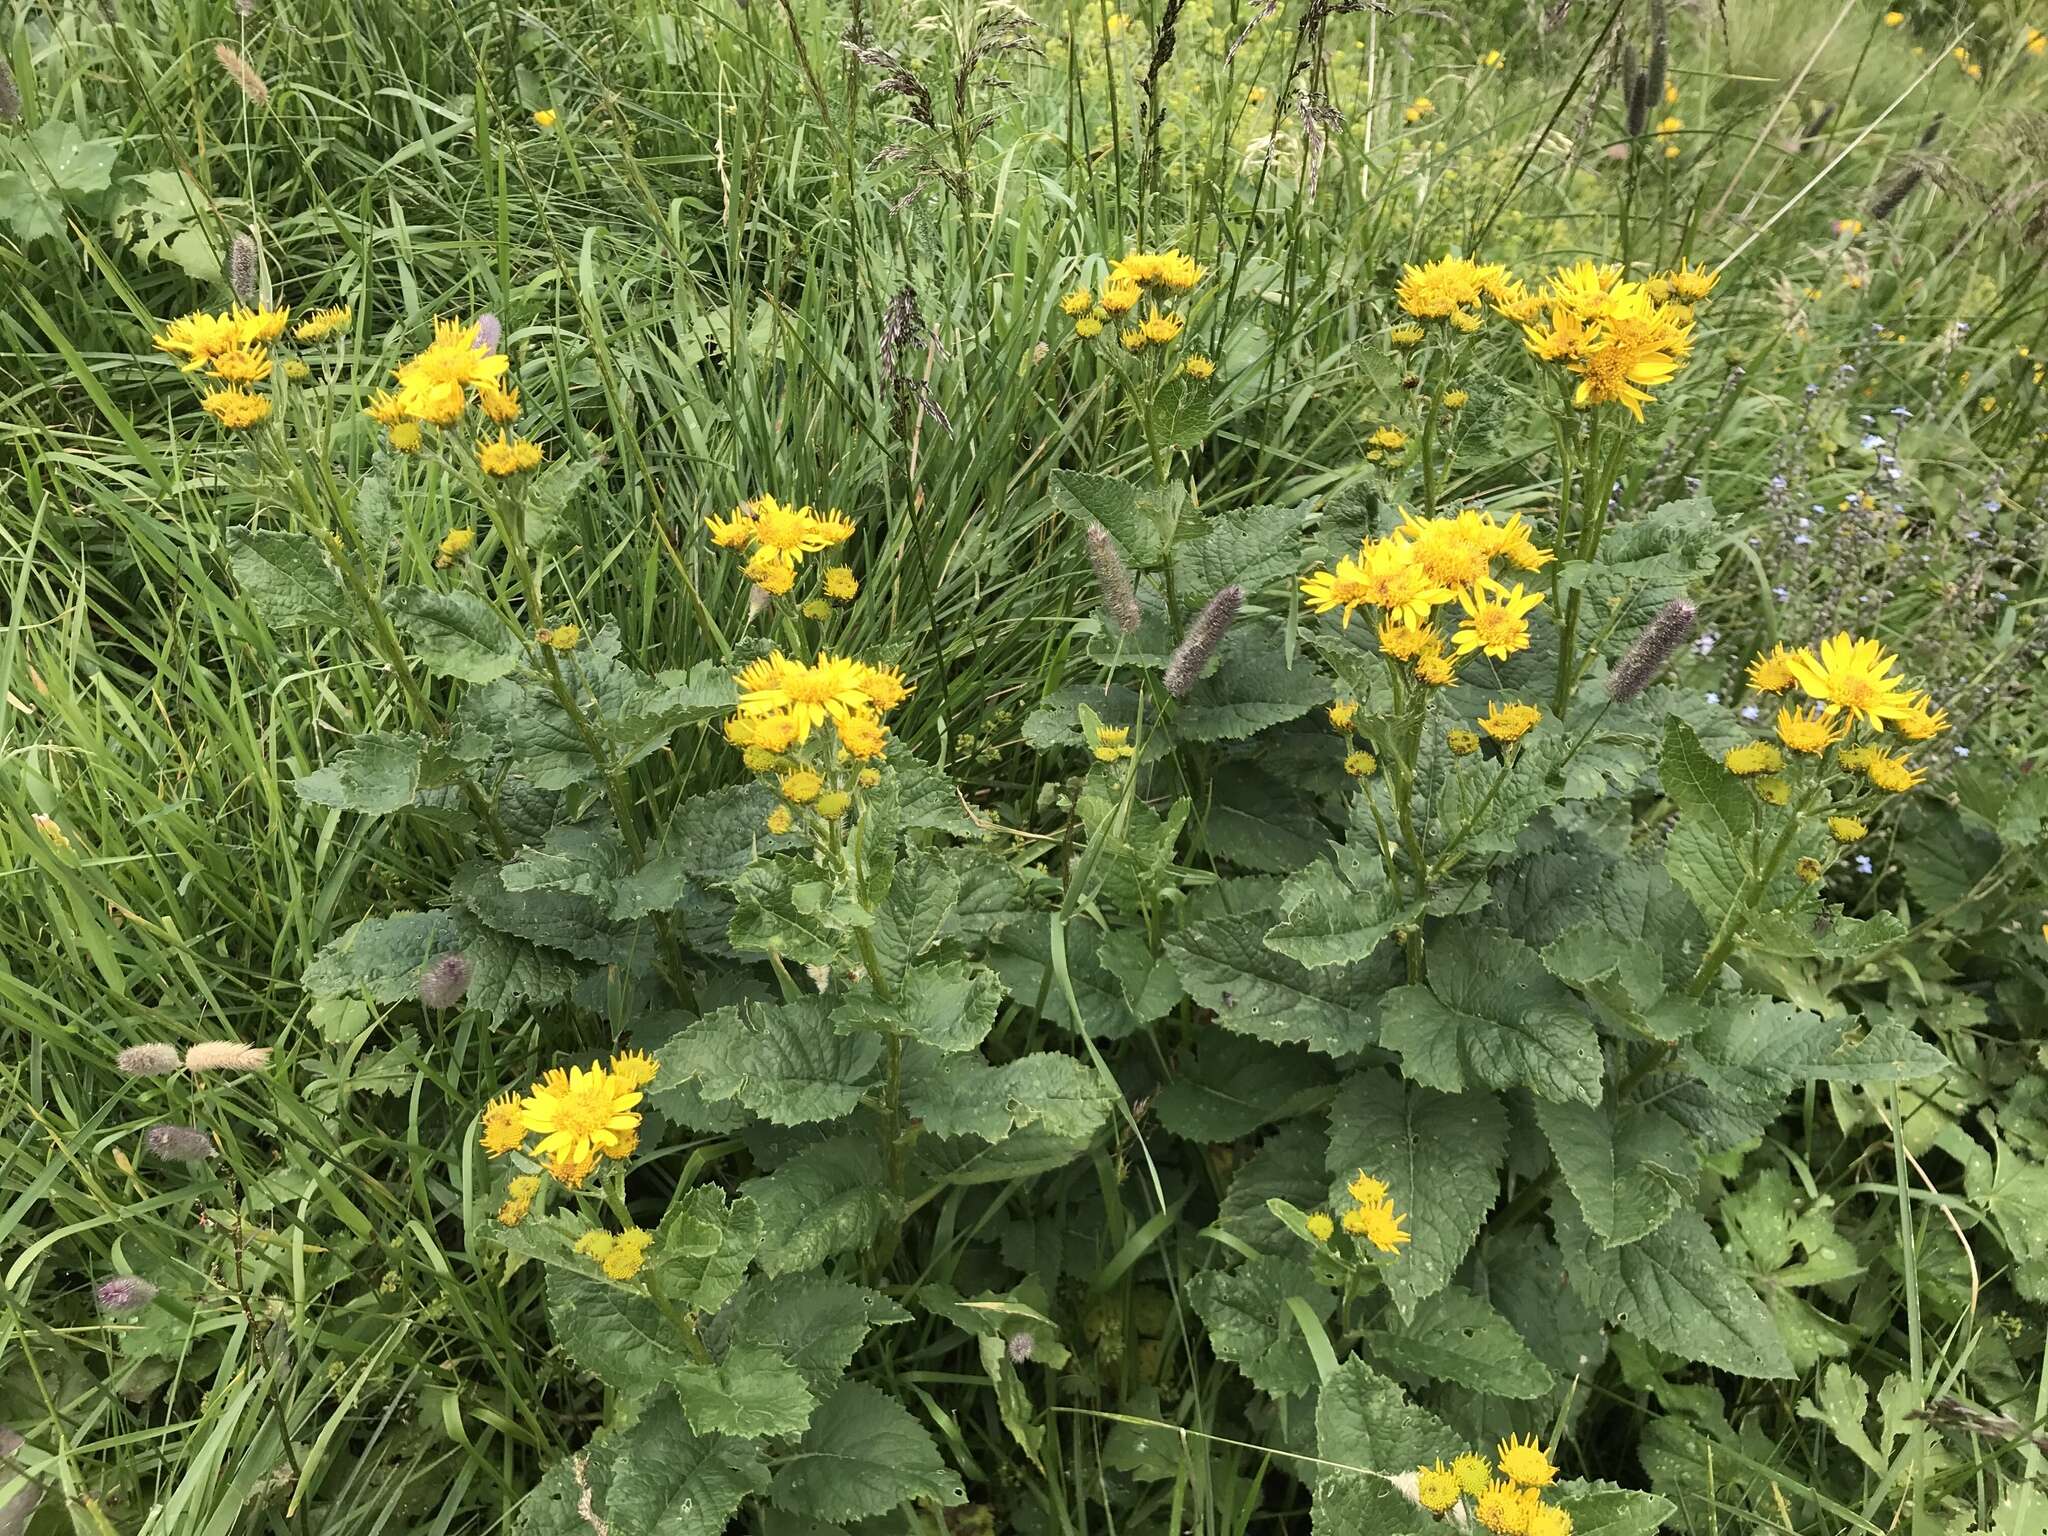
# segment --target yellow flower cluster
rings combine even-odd
[[[487,420],[503,429],[518,419],[523,412],[518,389],[504,386],[509,360],[494,344],[495,328],[487,335],[485,321],[436,320],[433,342],[394,372],[395,391],[375,390],[363,412],[386,430],[389,447],[402,454],[416,454],[424,448],[423,425],[445,428],[455,425],[472,402]],[[479,469],[493,478],[503,478],[536,468],[543,458],[539,445],[501,430],[495,441],[479,439],[476,450]]]
[[[877,765],[886,751],[890,731],[882,718],[899,706],[914,689],[899,670],[821,651],[815,662],[806,663],[777,652],[749,664],[734,676],[740,691],[738,712],[724,723],[726,741],[742,750],[749,770],[775,774],[782,801],[769,816],[768,831],[786,834],[795,824],[794,808],[808,808],[824,821],[835,821],[852,806],[852,787],[871,788],[881,781]],[[829,721],[836,748],[806,758],[796,754]]]
[[[1396,660],[1412,663],[1420,680],[1439,687],[1452,681],[1457,660],[1476,651],[1501,660],[1529,647],[1528,613],[1543,601],[1543,593],[1527,593],[1520,582],[1510,587],[1492,577],[1493,562],[1499,559],[1523,571],[1536,572],[1552,559],[1552,552],[1538,547],[1519,513],[1502,523],[1489,512],[1468,507],[1452,516],[1419,519],[1403,510],[1403,523],[1385,538],[1364,540],[1356,556],[1344,556],[1330,569],[1319,568],[1303,579],[1300,588],[1312,612],[1342,611],[1343,626],[1362,605],[1380,611],[1380,650]],[[1448,641],[1432,622],[1433,610],[1454,604],[1465,617]]]
[[[151,340],[156,349],[184,358],[181,372],[202,371],[221,386],[209,389],[202,397],[201,406],[223,426],[240,432],[267,420],[272,408],[270,398],[249,387],[269,381],[274,369],[268,346],[283,335],[290,316],[287,308],[251,309],[238,304],[220,315],[197,310],[167,323]],[[339,321],[318,332],[323,336],[347,324],[348,311],[323,311],[299,327],[302,333],[324,317],[339,313]]]
[[[491,1157],[524,1150],[529,1136],[539,1137],[530,1152],[551,1176],[568,1188],[580,1188],[605,1158],[623,1162],[637,1151],[642,1089],[656,1078],[657,1064],[643,1052],[629,1051],[613,1058],[608,1064],[549,1070],[522,1095],[508,1094],[492,1101],[483,1113],[481,1143]]]
[[[806,556],[842,545],[855,533],[855,523],[836,508],[820,514],[812,506],[781,502],[765,493],[739,505],[728,518],[709,516],[704,520],[714,546],[748,554],[743,573],[749,581],[774,596],[783,596],[793,587],[798,566]],[[847,602],[858,588],[852,572],[836,568],[825,576],[826,594]]]
[[[1101,725],[1094,730],[1095,744],[1091,750],[1095,760],[1106,763],[1112,763],[1131,758],[1136,750],[1129,743],[1130,727]]]
[[[1655,401],[1648,390],[1669,382],[1690,356],[1693,320],[1690,305],[1656,299],[1649,284],[1624,279],[1621,267],[1583,261],[1554,272],[1539,298],[1544,318],[1522,322],[1526,348],[1540,360],[1559,365],[1578,378],[1572,402],[1581,407],[1620,403],[1640,422],[1643,404]],[[1713,287],[1713,276],[1684,266],[1655,280],[1668,294],[1705,293]]]
[[[1172,295],[1183,294],[1195,287],[1206,273],[1194,260],[1175,249],[1164,252],[1132,251],[1113,264],[1099,292],[1084,286],[1068,292],[1060,301],[1061,311],[1074,321],[1074,334],[1085,341],[1101,335],[1110,324],[1127,321],[1118,334],[1121,345],[1133,355],[1170,345],[1179,338],[1186,323],[1184,315],[1170,307]],[[1199,380],[1213,376],[1214,364],[1205,357],[1196,357],[1184,365],[1187,375]],[[1161,297],[1166,295],[1168,307],[1161,308]],[[1140,303],[1145,303],[1145,313],[1137,314]]]
[[[1798,691],[1809,702],[1778,710],[1773,731],[1784,750],[1820,761],[1860,727],[1879,739],[1889,730],[1911,743],[1925,742],[1951,728],[1947,712],[1934,706],[1928,692],[1912,689],[1897,671],[1898,659],[1877,641],[1843,632],[1821,640],[1816,647],[1790,650],[1781,644],[1753,659],[1746,672],[1751,689],[1769,695]],[[1834,751],[1833,764],[1839,769],[1862,774],[1876,789],[1900,794],[1924,782],[1925,775],[1907,757],[1871,743]],[[1779,747],[1766,741],[1730,749],[1723,759],[1730,771],[1746,777],[1778,772],[1785,761]]]
[[[597,1262],[607,1278],[622,1282],[634,1278],[644,1266],[645,1257],[652,1241],[652,1234],[636,1226],[629,1226],[616,1235],[601,1228],[592,1228],[580,1236],[574,1245],[574,1252]]]
[[[1416,1501],[1440,1518],[1458,1510],[1456,1524],[1469,1525],[1460,1503],[1469,1497],[1473,1505],[1468,1519],[1498,1536],[1571,1536],[1574,1521],[1566,1510],[1542,1502],[1543,1491],[1554,1483],[1558,1472],[1544,1448],[1532,1438],[1510,1437],[1497,1445],[1498,1469],[1482,1455],[1470,1451],[1460,1455],[1447,1467],[1441,1460],[1416,1470]]]
[[[1344,1231],[1364,1240],[1382,1254],[1394,1255],[1413,1238],[1403,1227],[1406,1217],[1396,1211],[1386,1183],[1359,1170],[1348,1183],[1346,1192],[1354,1203],[1344,1211],[1340,1222]]]

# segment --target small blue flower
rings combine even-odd
[[[1869,856],[1858,853],[1855,857],[1855,865],[1859,873],[1869,875],[1873,873],[1873,866]]]
[[[1782,586],[1773,586],[1772,592],[1777,601],[1781,604],[1789,602],[1789,590]]]
[[[1881,434],[1873,433],[1868,433],[1861,439],[1861,446],[1866,451],[1883,446],[1886,440]]]
[[[1758,706],[1751,704],[1742,707],[1740,714],[1744,720],[1754,722],[1760,717],[1760,710]]]
[[[1962,745],[1957,745],[1951,749],[1954,755],[1960,759],[1967,759],[1970,755],[1970,749]]]
[[[1719,705],[1721,701],[1718,693],[1713,691],[1707,691],[1704,696],[1707,703],[1711,705]]]

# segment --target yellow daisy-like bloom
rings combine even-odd
[[[1534,706],[1518,702],[1504,706],[1497,700],[1489,702],[1487,713],[1476,722],[1480,730],[1493,739],[1504,744],[1517,742],[1542,720],[1542,711]]]
[[[1132,757],[1135,750],[1129,745],[1130,727],[1101,725],[1095,729],[1095,744],[1092,749],[1092,754],[1098,761],[1109,763]]]
[[[1305,1225],[1312,1238],[1318,1243],[1327,1243],[1334,1234],[1335,1225],[1331,1217],[1325,1212],[1317,1211],[1309,1215],[1305,1220]]]
[[[739,712],[750,715],[782,714],[793,724],[795,744],[808,740],[811,731],[829,719],[868,713],[874,706],[864,687],[867,669],[854,660],[821,652],[816,662],[808,665],[775,651],[769,657],[750,663],[734,677],[740,691]]]
[[[168,322],[152,339],[154,348],[186,358],[181,371],[190,372],[206,367],[217,355],[245,344],[244,328],[232,314],[215,315],[202,311],[195,311]]]
[[[1444,408],[1453,411],[1461,410],[1469,401],[1469,393],[1462,389],[1452,389],[1444,393],[1441,398],[1441,403]]]
[[[1453,1459],[1450,1470],[1460,1489],[1464,1494],[1476,1497],[1485,1491],[1492,1480],[1493,1470],[1491,1463],[1485,1456],[1475,1452],[1466,1452]]]
[[[310,366],[296,357],[286,361],[283,366],[283,372],[286,379],[295,383],[303,382],[311,376]]]
[[[1101,334],[1104,328],[1103,320],[1090,314],[1075,321],[1074,330],[1076,336],[1085,340],[1093,339]]]
[[[418,423],[402,422],[387,428],[387,444],[394,451],[410,456],[421,452],[424,442],[422,430]]]
[[[1331,728],[1341,734],[1348,734],[1354,725],[1359,705],[1355,699],[1341,699],[1332,703],[1326,710],[1326,715]]]
[[[823,791],[823,779],[814,771],[806,768],[796,770],[782,776],[777,787],[785,800],[796,805],[805,805],[816,799]]]
[[[795,719],[786,712],[773,712],[753,718],[750,743],[773,754],[784,752],[798,740],[798,729]]]
[[[532,1206],[541,1186],[541,1179],[535,1175],[519,1175],[508,1182],[507,1196],[496,1214],[497,1222],[506,1227],[516,1227],[530,1214]]]
[[[855,532],[855,523],[836,507],[821,514],[807,508],[812,524],[814,538],[820,542],[822,548],[830,548],[847,542]]]
[[[795,580],[795,569],[793,565],[778,558],[771,551],[762,551],[753,556],[742,569],[743,576],[762,590],[774,596],[786,595],[792,588]]]
[[[1442,1515],[1458,1502],[1462,1493],[1456,1476],[1439,1458],[1432,1466],[1418,1468],[1416,1494],[1418,1501],[1433,1514]]]
[[[1377,1203],[1357,1206],[1345,1214],[1343,1224],[1346,1231],[1363,1238],[1382,1254],[1398,1254],[1401,1246],[1411,1241],[1411,1235],[1401,1228],[1406,1218],[1396,1212],[1391,1202],[1383,1200]]]
[[[1779,771],[1784,766],[1784,758],[1776,746],[1767,742],[1757,742],[1728,749],[1723,758],[1724,765],[1729,772],[1741,777],[1752,777]]]
[[[544,1165],[549,1176],[565,1187],[571,1189],[580,1189],[601,1161],[600,1155],[593,1151],[589,1156],[578,1158],[558,1156],[547,1159]]]
[[[230,384],[245,385],[263,382],[271,376],[272,364],[266,348],[259,346],[235,346],[217,354],[211,361],[210,375]]]
[[[1933,708],[1930,696],[1925,691],[1909,696],[1906,712],[1897,719],[1895,726],[1900,735],[1909,741],[1918,742],[1928,740],[1950,729],[1947,711]]]
[[[528,471],[538,466],[542,459],[542,451],[538,445],[528,440],[509,436],[502,429],[496,442],[483,442],[478,449],[478,465],[486,474],[501,478]]]
[[[497,1157],[522,1147],[527,1133],[523,1121],[524,1102],[517,1094],[508,1094],[492,1100],[487,1106],[482,1117],[481,1143],[489,1156]]]
[[[1795,861],[1795,874],[1800,881],[1809,885],[1818,883],[1824,874],[1824,868],[1818,859],[1810,856],[1802,856]]]
[[[1364,568],[1349,556],[1339,557],[1334,570],[1318,569],[1301,580],[1301,591],[1312,612],[1319,614],[1342,608],[1341,625],[1346,629],[1356,608],[1370,602],[1370,592]]]
[[[1526,1536],[1572,1536],[1573,1528],[1572,1518],[1566,1510],[1537,1502],[1530,1507]]]
[[[1477,513],[1462,513],[1457,516],[1420,519],[1403,508],[1403,522],[1389,538],[1406,544],[1432,584],[1455,593],[1477,586],[1486,580],[1497,533]]]
[[[1854,721],[1880,730],[1887,721],[1899,720],[1911,711],[1902,678],[1894,675],[1898,660],[1875,639],[1858,638],[1844,632],[1821,641],[1816,654],[1799,653],[1788,661],[1795,681],[1808,696],[1846,714]]]
[[[1475,310],[1455,309],[1447,317],[1449,323],[1452,328],[1466,334],[1477,332],[1481,328],[1483,321],[1481,313]]]
[[[1510,589],[1496,585],[1495,593],[1461,590],[1456,596],[1467,617],[1451,639],[1455,650],[1461,656],[1477,651],[1500,661],[1530,646],[1530,631],[1525,616],[1544,600],[1545,593],[1527,593],[1519,582]]]
[[[1892,10],[1885,13],[1882,23],[1888,28],[1897,28],[1907,20],[1903,12]]]
[[[544,108],[535,111],[532,115],[532,120],[535,125],[543,129],[553,128],[558,121],[558,114],[554,109]]]
[[[521,1124],[526,1131],[540,1135],[534,1155],[577,1165],[597,1155],[620,1156],[628,1135],[636,1136],[641,1120],[636,1108],[643,1096],[638,1089],[596,1065],[552,1070],[531,1087],[522,1107]]]
[[[434,561],[436,568],[446,569],[473,548],[477,536],[473,528],[461,528],[452,530],[440,541]]]
[[[1377,760],[1373,753],[1363,750],[1356,750],[1347,754],[1343,760],[1342,766],[1346,774],[1354,778],[1365,778],[1374,773],[1377,767]]]
[[[1789,652],[1782,643],[1769,652],[1760,654],[1749,663],[1747,673],[1749,686],[1757,692],[1771,694],[1783,692],[1797,684],[1792,667],[1794,656],[1806,656],[1805,652]]]
[[[1479,265],[1462,257],[1447,256],[1418,266],[1406,265],[1396,289],[1396,301],[1404,312],[1417,319],[1447,319],[1481,302],[1483,293],[1483,274]]]
[[[843,791],[830,791],[821,795],[814,805],[815,813],[828,821],[840,819],[852,805],[852,795]]]
[[[290,310],[286,307],[250,309],[239,304],[233,310],[232,318],[239,329],[243,345],[273,342],[283,336],[289,319]]]
[[[510,366],[504,354],[483,348],[481,321],[465,325],[458,321],[436,320],[434,342],[396,371],[399,399],[407,416],[438,425],[449,425],[459,418],[466,403],[466,392],[487,383],[496,385]]]
[[[1495,1480],[1478,1496],[1473,1515],[1480,1525],[1497,1536],[1526,1536],[1528,1525],[1530,1506],[1519,1491],[1507,1482]]]
[[[1784,778],[1772,776],[1756,780],[1751,787],[1759,799],[1768,805],[1782,808],[1790,802],[1791,785]]]
[[[871,767],[860,770],[856,781],[862,789],[872,789],[880,785],[881,779],[880,770]]]
[[[1702,264],[1696,267],[1682,259],[1680,264],[1665,275],[1665,280],[1674,294],[1685,303],[1694,304],[1706,299],[1718,282],[1719,273]]]
[[[1407,446],[1408,438],[1406,432],[1394,426],[1384,426],[1377,429],[1370,435],[1368,442],[1373,446],[1392,452],[1403,450]]]
[[[1177,313],[1160,311],[1155,305],[1150,307],[1140,328],[1146,341],[1156,345],[1163,345],[1175,341],[1180,335],[1185,323],[1184,318]]]
[[[1442,650],[1442,637],[1435,629],[1426,625],[1418,626],[1390,620],[1380,625],[1376,637],[1380,651],[1390,658],[1401,661],[1413,661],[1425,655],[1440,654]]]
[[[536,637],[556,653],[567,653],[573,651],[580,642],[581,636],[580,625],[567,624],[539,631]]]
[[[1069,317],[1079,317],[1087,314],[1094,308],[1094,296],[1091,289],[1085,286],[1074,290],[1062,297],[1059,306],[1063,314]]]
[[[860,669],[861,675],[859,687],[877,712],[885,715],[897,708],[914,690],[914,685],[906,683],[900,668],[892,666],[877,667],[861,664]]]
[[[264,421],[271,414],[271,403],[267,397],[236,387],[209,391],[202,399],[202,407],[224,427],[234,430],[246,430]]]
[[[1389,1187],[1385,1182],[1367,1174],[1362,1170],[1356,1170],[1347,1184],[1346,1191],[1352,1200],[1361,1204],[1376,1204],[1387,1200],[1390,1192]]]
[[[722,519],[714,515],[704,519],[715,547],[735,550],[744,549],[751,544],[754,536],[753,519],[743,505],[729,518]]]
[[[1436,110],[1432,101],[1425,96],[1419,96],[1412,101],[1403,113],[1404,119],[1407,123],[1414,124],[1433,114]]]
[[[1477,732],[1464,728],[1454,728],[1446,733],[1446,745],[1453,755],[1466,756],[1478,752],[1481,743]]]
[[[1868,835],[1869,828],[1865,822],[1852,816],[1836,815],[1828,818],[1826,824],[1831,835],[1836,842],[1843,844],[1852,844],[1861,840]]]
[[[615,1056],[608,1067],[611,1075],[631,1088],[643,1088],[654,1081],[658,1073],[658,1063],[644,1051],[631,1050]]]
[[[348,306],[333,306],[316,310],[293,328],[292,334],[297,341],[316,344],[348,329],[352,321],[352,309]]]
[[[865,714],[853,714],[836,718],[835,726],[841,748],[855,761],[870,761],[881,756],[886,748],[888,728],[878,720]]]
[[[1415,677],[1424,684],[1435,687],[1446,687],[1455,681],[1455,660],[1438,650],[1433,650],[1418,657],[1414,664]]]
[[[402,405],[396,396],[386,391],[373,391],[363,413],[377,423],[388,428],[401,424],[407,419]]]
[[[498,425],[508,425],[519,418],[522,410],[518,388],[504,389],[493,383],[485,382],[478,385],[476,391],[478,405],[489,420]]]
[[[1142,351],[1148,342],[1144,331],[1141,327],[1122,330],[1119,340],[1126,351],[1136,354]]]
[[[1776,734],[1785,747],[1795,752],[1818,756],[1847,735],[1850,721],[1845,717],[1814,707],[1795,709],[1785,708],[1778,711],[1775,724]]]
[[[1926,773],[1915,768],[1907,759],[1888,752],[1878,751],[1872,753],[1862,771],[1873,786],[1887,793],[1896,794],[1908,792],[1925,781]]]
[[[768,815],[764,824],[767,831],[774,835],[784,835],[790,832],[794,824],[792,813],[787,806],[778,804]]]
[[[1139,285],[1129,277],[1112,273],[1098,297],[1097,304],[1103,311],[1112,316],[1126,314],[1135,307],[1141,296]]]
[[[642,1268],[652,1240],[652,1234],[634,1225],[625,1229],[611,1242],[608,1252],[600,1258],[601,1269],[608,1278],[621,1282],[635,1278]]]
[[[819,552],[836,542],[821,526],[811,509],[777,501],[774,496],[763,494],[749,503],[746,510],[751,513],[751,539],[759,553],[787,564],[799,563],[807,553]]]
[[[840,602],[851,602],[859,593],[859,582],[852,570],[844,566],[834,566],[824,572],[823,589],[827,596]]]
[[[1188,377],[1199,382],[1211,379],[1216,371],[1216,363],[1206,355],[1194,354],[1183,360],[1182,372]]]
[[[1405,349],[1417,346],[1425,339],[1426,333],[1421,326],[1408,323],[1403,323],[1392,328],[1388,334],[1389,340],[1394,346]]]
[[[1497,1465],[1501,1476],[1513,1483],[1532,1488],[1547,1487],[1555,1481],[1558,1470],[1536,1439],[1511,1436],[1498,1444],[1496,1450]]]

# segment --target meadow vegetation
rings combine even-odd
[[[2048,17],[2017,3],[1323,0],[625,3],[17,2],[0,10],[0,676],[0,1536],[455,1533],[568,1536],[1197,1534],[2048,1536],[2048,782],[2043,776],[2048,530]]]

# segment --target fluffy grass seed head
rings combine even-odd
[[[136,1275],[122,1275],[109,1278],[95,1287],[94,1296],[96,1306],[104,1314],[118,1316],[139,1312],[149,1306],[159,1293],[159,1288],[149,1280]]]
[[[116,1069],[128,1077],[165,1076],[175,1074],[182,1066],[180,1054],[176,1047],[166,1043],[152,1042],[126,1047],[116,1057]]]
[[[183,1063],[185,1070],[196,1074],[210,1071],[223,1072],[227,1071],[240,1072],[260,1070],[267,1065],[272,1054],[272,1048],[255,1046],[233,1040],[199,1042],[186,1050]]]
[[[152,1126],[144,1133],[143,1145],[146,1152],[164,1162],[195,1163],[207,1161],[215,1155],[215,1143],[208,1132],[200,1128],[169,1123]]]
[[[1170,657],[1162,677],[1162,686],[1176,698],[1184,699],[1197,683],[1241,608],[1245,596],[1243,587],[1232,583],[1216,593],[1191,623],[1182,641]]]
[[[421,975],[418,990],[419,999],[424,1007],[438,1011],[455,1007],[465,996],[474,971],[467,956],[459,952],[449,952],[436,957]]]

